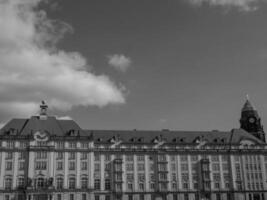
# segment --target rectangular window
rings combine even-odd
[[[219,160],[219,156],[218,155],[215,155],[211,156],[211,161],[216,162],[220,161]]]
[[[111,188],[111,186],[110,179],[105,179],[105,190],[110,190]]]
[[[74,200],[74,194],[70,194],[70,199],[68,200]]]
[[[12,159],[13,157],[13,153],[11,152],[7,152],[6,155],[6,159]]]
[[[75,162],[69,162],[69,170],[75,170]]]
[[[69,152],[69,160],[75,160],[75,152]]]
[[[83,153],[85,152],[81,153],[81,159],[83,160],[87,159],[87,153]]]
[[[137,157],[137,161],[144,161],[145,159],[144,155],[138,155]]]
[[[158,160],[161,161],[167,161],[167,159],[166,155],[158,155]]]
[[[133,182],[127,182],[127,189],[129,190],[133,190]]]
[[[220,171],[220,165],[217,163],[213,163],[212,166],[212,170],[215,171]]]
[[[13,159],[13,153],[12,152],[8,152],[7,151],[6,156],[7,161],[9,159]]]
[[[138,171],[144,171],[145,169],[145,165],[141,163],[138,163]]]
[[[19,152],[19,156],[18,156],[20,160],[27,158],[26,157],[26,153],[24,152]]]
[[[82,195],[82,200],[86,200],[86,198],[87,198],[85,193],[83,194]]]
[[[129,171],[133,171],[134,167],[134,165],[132,164],[126,164],[126,170]]]
[[[25,168],[25,162],[24,161],[20,161],[19,164],[19,170],[24,170]]]
[[[64,147],[64,142],[57,142],[56,144],[56,148],[59,149],[63,149]]]
[[[69,148],[73,149],[77,148],[77,143],[75,142],[69,142]]]
[[[154,190],[155,188],[155,183],[154,182],[150,182],[150,189]]]
[[[133,161],[134,159],[133,160],[133,155],[127,155],[126,157],[126,161]]]
[[[151,162],[149,165],[150,172],[151,171],[155,170],[154,169],[154,163]]]
[[[63,162],[57,162],[57,170],[63,170]]]
[[[94,166],[94,170],[96,171],[100,171],[100,164],[98,163],[97,162]]]
[[[100,161],[100,155],[99,154],[95,154],[94,157],[95,162],[96,161]]]
[[[182,162],[188,161],[188,159],[187,155],[182,155],[181,154],[180,159]]]
[[[81,144],[81,148],[86,149],[90,146],[89,145],[87,142],[82,142]]]
[[[191,161],[197,161],[198,160],[198,156],[196,155],[192,155],[191,157]]]
[[[56,159],[63,159],[63,152],[57,152],[56,155]]]
[[[81,170],[87,170],[87,162],[82,162],[81,165]]]
[[[126,174],[126,179],[128,183],[128,181],[131,182],[134,180],[134,175],[132,174]]]
[[[7,141],[7,148],[14,148],[15,146],[15,142],[13,141]]]
[[[95,200],[100,200],[100,199],[99,195],[95,195]]]
[[[47,157],[47,152],[41,151],[37,152],[36,153],[36,159],[46,159]]]
[[[111,169],[111,163],[106,163],[105,166],[105,171],[110,171]]]
[[[62,200],[61,194],[57,194],[57,200]]]
[[[139,182],[138,186],[139,184],[139,190],[143,191],[144,189],[144,183],[143,182]]]
[[[100,179],[95,179],[94,182],[94,189],[96,190],[100,190]]]
[[[228,156],[226,155],[222,155],[222,161],[228,161]]]
[[[12,162],[8,161],[7,163],[6,161],[6,168],[4,169],[8,170],[12,170]]]
[[[111,156],[108,154],[109,155],[105,155],[105,161],[110,161],[111,160]]]
[[[38,170],[46,170],[47,166],[47,163],[44,161],[39,161],[35,162],[35,169]]]
[[[145,174],[141,173],[143,174],[138,174],[138,181],[140,182],[144,182],[145,180]]]
[[[172,179],[172,181],[176,181],[176,174],[174,173],[172,173],[172,177],[171,175]]]
[[[181,170],[184,171],[188,171],[188,164],[181,164]]]
[[[170,160],[173,161],[175,161],[175,156],[170,156]]]

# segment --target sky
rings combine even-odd
[[[73,118],[83,129],[130,129],[159,130],[163,129],[178,130],[221,130],[226,131],[239,127],[240,113],[247,93],[262,118],[263,125],[267,124],[267,64],[267,1],[261,0],[117,0],[0,0],[0,120],[3,124],[13,118],[36,116],[40,102],[45,99],[49,107],[48,113],[64,119]]]

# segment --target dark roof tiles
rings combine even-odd
[[[73,120],[61,120],[54,118],[56,117],[48,116],[45,120],[41,120],[38,116],[34,116],[29,119],[13,119],[4,126],[0,131],[0,135],[12,134],[13,135],[27,136],[32,134],[38,131],[44,131],[48,132],[52,136],[89,136],[89,137],[93,136],[95,143],[110,143],[120,141],[124,143],[134,143],[138,144],[147,143],[157,143],[161,142],[170,143],[188,144],[205,142],[208,143],[225,144],[234,143],[238,144],[242,140],[248,139],[260,144],[264,143],[263,142],[247,132],[242,129],[234,129],[231,131],[226,132],[220,131],[173,131],[169,130],[155,131],[133,130],[85,130],[81,129],[77,123]]]

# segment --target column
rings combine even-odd
[[[16,186],[18,170],[18,152],[13,152],[14,156],[13,161],[14,165],[13,172],[13,179],[12,177],[13,182],[12,185],[13,183],[13,188],[17,187]]]
[[[65,152],[64,155],[64,188],[67,188],[68,186],[68,152]]]
[[[4,181],[5,167],[5,156],[6,152],[1,152],[1,167],[0,182],[0,188],[3,188],[4,186]]]
[[[150,172],[149,166],[150,168],[149,163],[150,165],[149,159],[149,155],[145,155],[145,191],[149,191],[149,174],[150,176],[149,170]]]
[[[76,152],[76,164],[77,162],[76,171],[76,184],[77,188],[80,188],[80,181],[81,183],[80,178],[81,178],[80,175],[81,168],[80,163],[81,162],[80,155],[81,153],[80,152]]]
[[[100,190],[104,190],[105,178],[105,158],[104,156],[106,155],[100,154],[100,173],[101,171],[100,176]]]

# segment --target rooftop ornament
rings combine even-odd
[[[47,112],[48,106],[45,102],[44,99],[41,103],[40,108],[40,119],[42,120],[46,120],[47,118]]]

